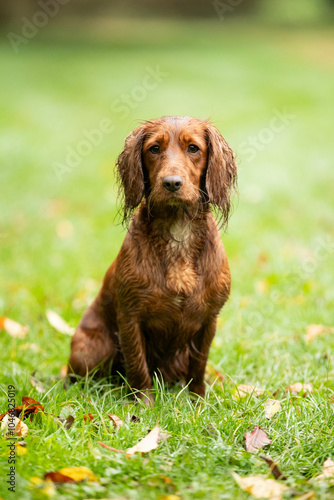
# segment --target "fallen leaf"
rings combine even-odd
[[[267,445],[272,443],[272,441],[267,435],[261,428],[259,425],[255,426],[252,432],[247,432],[245,435],[245,441],[246,439],[245,446],[247,451],[251,453],[257,452],[259,448],[260,449]]]
[[[140,441],[134,446],[126,450],[126,456],[130,456],[138,452],[141,453],[145,453],[157,448],[158,446],[159,433],[160,433],[158,424],[147,434],[147,436]]]
[[[289,489],[286,485],[280,483],[273,479],[269,479],[265,476],[259,475],[244,477],[239,476],[236,472],[231,472],[232,475],[240,488],[249,493],[256,498],[263,498],[273,500],[281,500],[281,495]]]
[[[69,415],[65,418],[57,417],[55,418],[56,420],[57,421],[63,424],[64,424],[65,429],[68,430],[71,428],[75,420],[76,419],[72,416],[74,415]]]
[[[312,498],[316,498],[316,494],[312,491],[311,491],[307,493],[306,493],[303,495],[298,497],[294,497],[294,500],[308,500]]]
[[[96,477],[92,471],[88,468],[83,466],[79,466],[77,467],[72,467],[62,468],[59,472],[64,475],[69,477],[75,481],[77,482],[81,481],[86,480],[93,482],[97,482],[98,481]]]
[[[278,465],[273,461],[269,455],[265,456],[263,456],[263,455],[259,457],[265,460],[269,467],[272,474],[274,475],[275,479],[287,480],[287,477],[284,476],[278,467]]]
[[[181,497],[173,494],[168,494],[166,495],[161,496],[160,495],[159,500],[181,500]]]
[[[70,327],[67,322],[56,313],[49,309],[46,312],[46,316],[51,326],[60,333],[72,336],[75,332],[75,328]]]
[[[90,422],[94,420],[94,418],[90,413],[88,414],[83,416],[85,422],[89,422],[88,421]]]
[[[324,463],[323,466],[322,470],[322,474],[312,479],[316,481],[317,481],[326,479],[325,480],[329,479],[331,484],[334,484],[334,462],[329,456]]]
[[[28,433],[28,427],[23,421],[16,417],[12,417],[8,414],[3,417],[3,418],[1,422],[1,432],[6,433],[4,434],[12,436],[16,435],[18,436],[25,437]]]
[[[221,382],[224,380],[224,376],[210,364],[207,364],[205,370],[205,375],[206,379],[209,384],[213,384],[217,380]]]
[[[248,395],[257,396],[255,397],[261,396],[264,392],[264,390],[255,387],[242,384],[241,384],[236,387],[236,390],[233,395],[233,399],[237,400],[238,399],[246,397]]]
[[[63,474],[59,472],[49,472],[44,475],[44,479],[46,480],[50,480],[55,483],[75,483],[76,481],[70,477]]]
[[[28,326],[23,326],[20,324],[6,317],[0,317],[0,329],[6,330],[8,334],[12,337],[16,337],[22,339],[25,337],[29,330]]]
[[[308,326],[306,330],[306,334],[305,338],[306,342],[310,342],[312,340],[316,337],[321,335],[325,335],[330,333],[334,333],[334,329],[333,327],[329,327],[319,324],[312,324]]]
[[[313,388],[311,384],[305,383],[307,384],[304,384],[300,382],[296,382],[296,383],[290,385],[286,387],[286,392],[288,392],[299,395],[301,392],[302,394],[302,396],[305,397],[308,392],[313,392]]]
[[[22,456],[26,454],[27,452],[27,448],[25,444],[24,446],[18,442],[15,443],[16,448],[16,452],[17,456]]]
[[[113,424],[114,428],[117,430],[119,430],[124,424],[123,420],[122,420],[116,415],[111,414],[110,416],[108,413],[108,418],[110,419]]]
[[[268,419],[272,418],[280,409],[281,408],[281,404],[279,400],[272,399],[268,399],[265,404],[264,406],[265,410],[265,418]]]

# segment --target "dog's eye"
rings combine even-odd
[[[149,151],[153,154],[159,154],[160,152],[160,147],[157,145],[155,145],[151,147],[150,146]]]
[[[190,144],[188,147],[188,151],[192,153],[197,153],[195,152],[199,151],[199,147],[193,144]]]

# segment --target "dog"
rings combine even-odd
[[[188,117],[171,117],[167,116],[143,123],[126,138],[124,148],[118,158],[116,165],[122,199],[122,214],[128,230],[118,256],[106,273],[102,287],[97,297],[85,313],[72,339],[68,370],[70,377],[83,376],[96,370],[98,374],[124,374],[129,384],[145,401],[152,402],[152,376],[157,373],[166,382],[186,381],[191,392],[201,397],[205,395],[204,374],[211,343],[215,334],[218,313],[229,297],[231,280],[229,266],[219,230],[219,223],[223,226],[227,223],[231,207],[231,196],[237,182],[237,168],[233,151],[219,132],[210,122]],[[218,220],[213,216],[212,208],[218,215]]]

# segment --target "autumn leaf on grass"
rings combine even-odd
[[[309,342],[315,338],[315,337],[324,335],[332,333],[334,333],[334,327],[330,327],[319,324],[312,324],[308,326],[306,330],[306,334],[305,338],[306,342]]]
[[[247,432],[245,435],[245,446],[247,451],[251,453],[254,453],[258,451],[258,449],[262,449],[265,446],[272,443],[272,441],[267,435],[261,428],[259,425],[255,426],[252,432]]]
[[[279,400],[272,399],[268,399],[265,404],[264,406],[265,410],[265,418],[268,419],[272,418],[280,409],[281,408],[281,404]]]
[[[264,390],[252,386],[241,384],[237,386],[235,391],[233,395],[233,399],[238,400],[238,399],[246,397],[248,395],[256,396],[256,397],[260,396],[264,394]]]
[[[145,453],[157,448],[158,447],[159,433],[160,433],[158,424],[147,434],[147,436],[140,441],[134,446],[126,450],[126,456],[130,456],[136,453]]]
[[[256,498],[263,498],[273,500],[281,500],[283,495],[289,488],[285,485],[280,483],[273,479],[269,479],[262,475],[259,475],[244,477],[239,476],[236,472],[231,472],[233,477],[241,489],[249,493]]]
[[[322,474],[312,479],[315,481],[328,480],[329,480],[330,484],[334,486],[334,462],[330,457],[328,458],[327,458],[323,465]]]
[[[11,417],[11,416],[7,414],[3,418],[1,422],[1,432],[5,433],[8,436],[12,436],[14,435],[24,437],[28,434],[28,427],[23,421],[16,417]]]
[[[75,420],[75,418],[71,414],[66,417],[67,418],[55,417],[55,421],[64,424],[65,429],[68,430],[71,428]],[[59,424],[58,425],[60,428]]]
[[[264,460],[265,460],[269,467],[271,472],[275,478],[276,479],[287,480],[287,477],[284,476],[280,470],[277,464],[273,461],[269,455],[266,456],[262,455],[259,457],[261,458]]]
[[[107,415],[111,422],[112,422],[115,429],[115,430],[119,430],[124,424],[123,420],[122,420],[116,415],[110,414]]]
[[[71,467],[63,468],[59,471],[49,472],[44,475],[44,480],[48,481],[52,481],[54,483],[75,483],[80,482],[86,480],[92,482],[96,482],[98,481],[96,477],[92,471],[88,468],[83,466],[77,467]]]
[[[224,379],[224,376],[211,365],[209,364],[207,364],[205,370],[205,377],[207,381],[209,384],[213,384],[216,381],[220,381],[221,383]]]
[[[54,329],[63,334],[66,334],[71,336],[75,333],[75,328],[70,327],[67,322],[56,313],[49,309],[46,312],[46,316],[50,324]]]
[[[290,385],[286,387],[286,392],[290,392],[290,393],[299,395],[300,394],[304,397],[305,397],[307,393],[311,393],[313,392],[313,388],[311,384],[305,383],[307,384],[304,384],[300,382],[296,382],[296,383]]]
[[[20,324],[6,317],[0,317],[0,330],[5,330],[12,337],[16,337],[22,339],[25,337],[28,332],[29,328],[28,326],[23,326]]]
[[[75,483],[76,481],[70,477],[63,474],[59,472],[49,472],[44,475],[44,479],[46,480],[50,480],[55,483],[64,483],[68,482],[71,483]]]

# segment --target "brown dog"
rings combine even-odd
[[[205,395],[204,374],[210,346],[216,330],[216,318],[230,293],[230,273],[228,263],[217,225],[209,206],[217,208],[223,223],[227,223],[230,207],[230,194],[236,183],[237,171],[233,152],[215,127],[208,122],[188,117],[165,117],[144,123],[130,134],[118,159],[117,166],[123,197],[123,213],[125,221],[132,221],[118,256],[107,272],[100,293],[84,315],[72,340],[68,373],[82,376],[98,367],[100,373],[125,373],[130,387],[150,394],[153,373],[160,373],[165,381],[186,380],[192,392],[201,396]],[[133,214],[139,204],[139,209]]]

